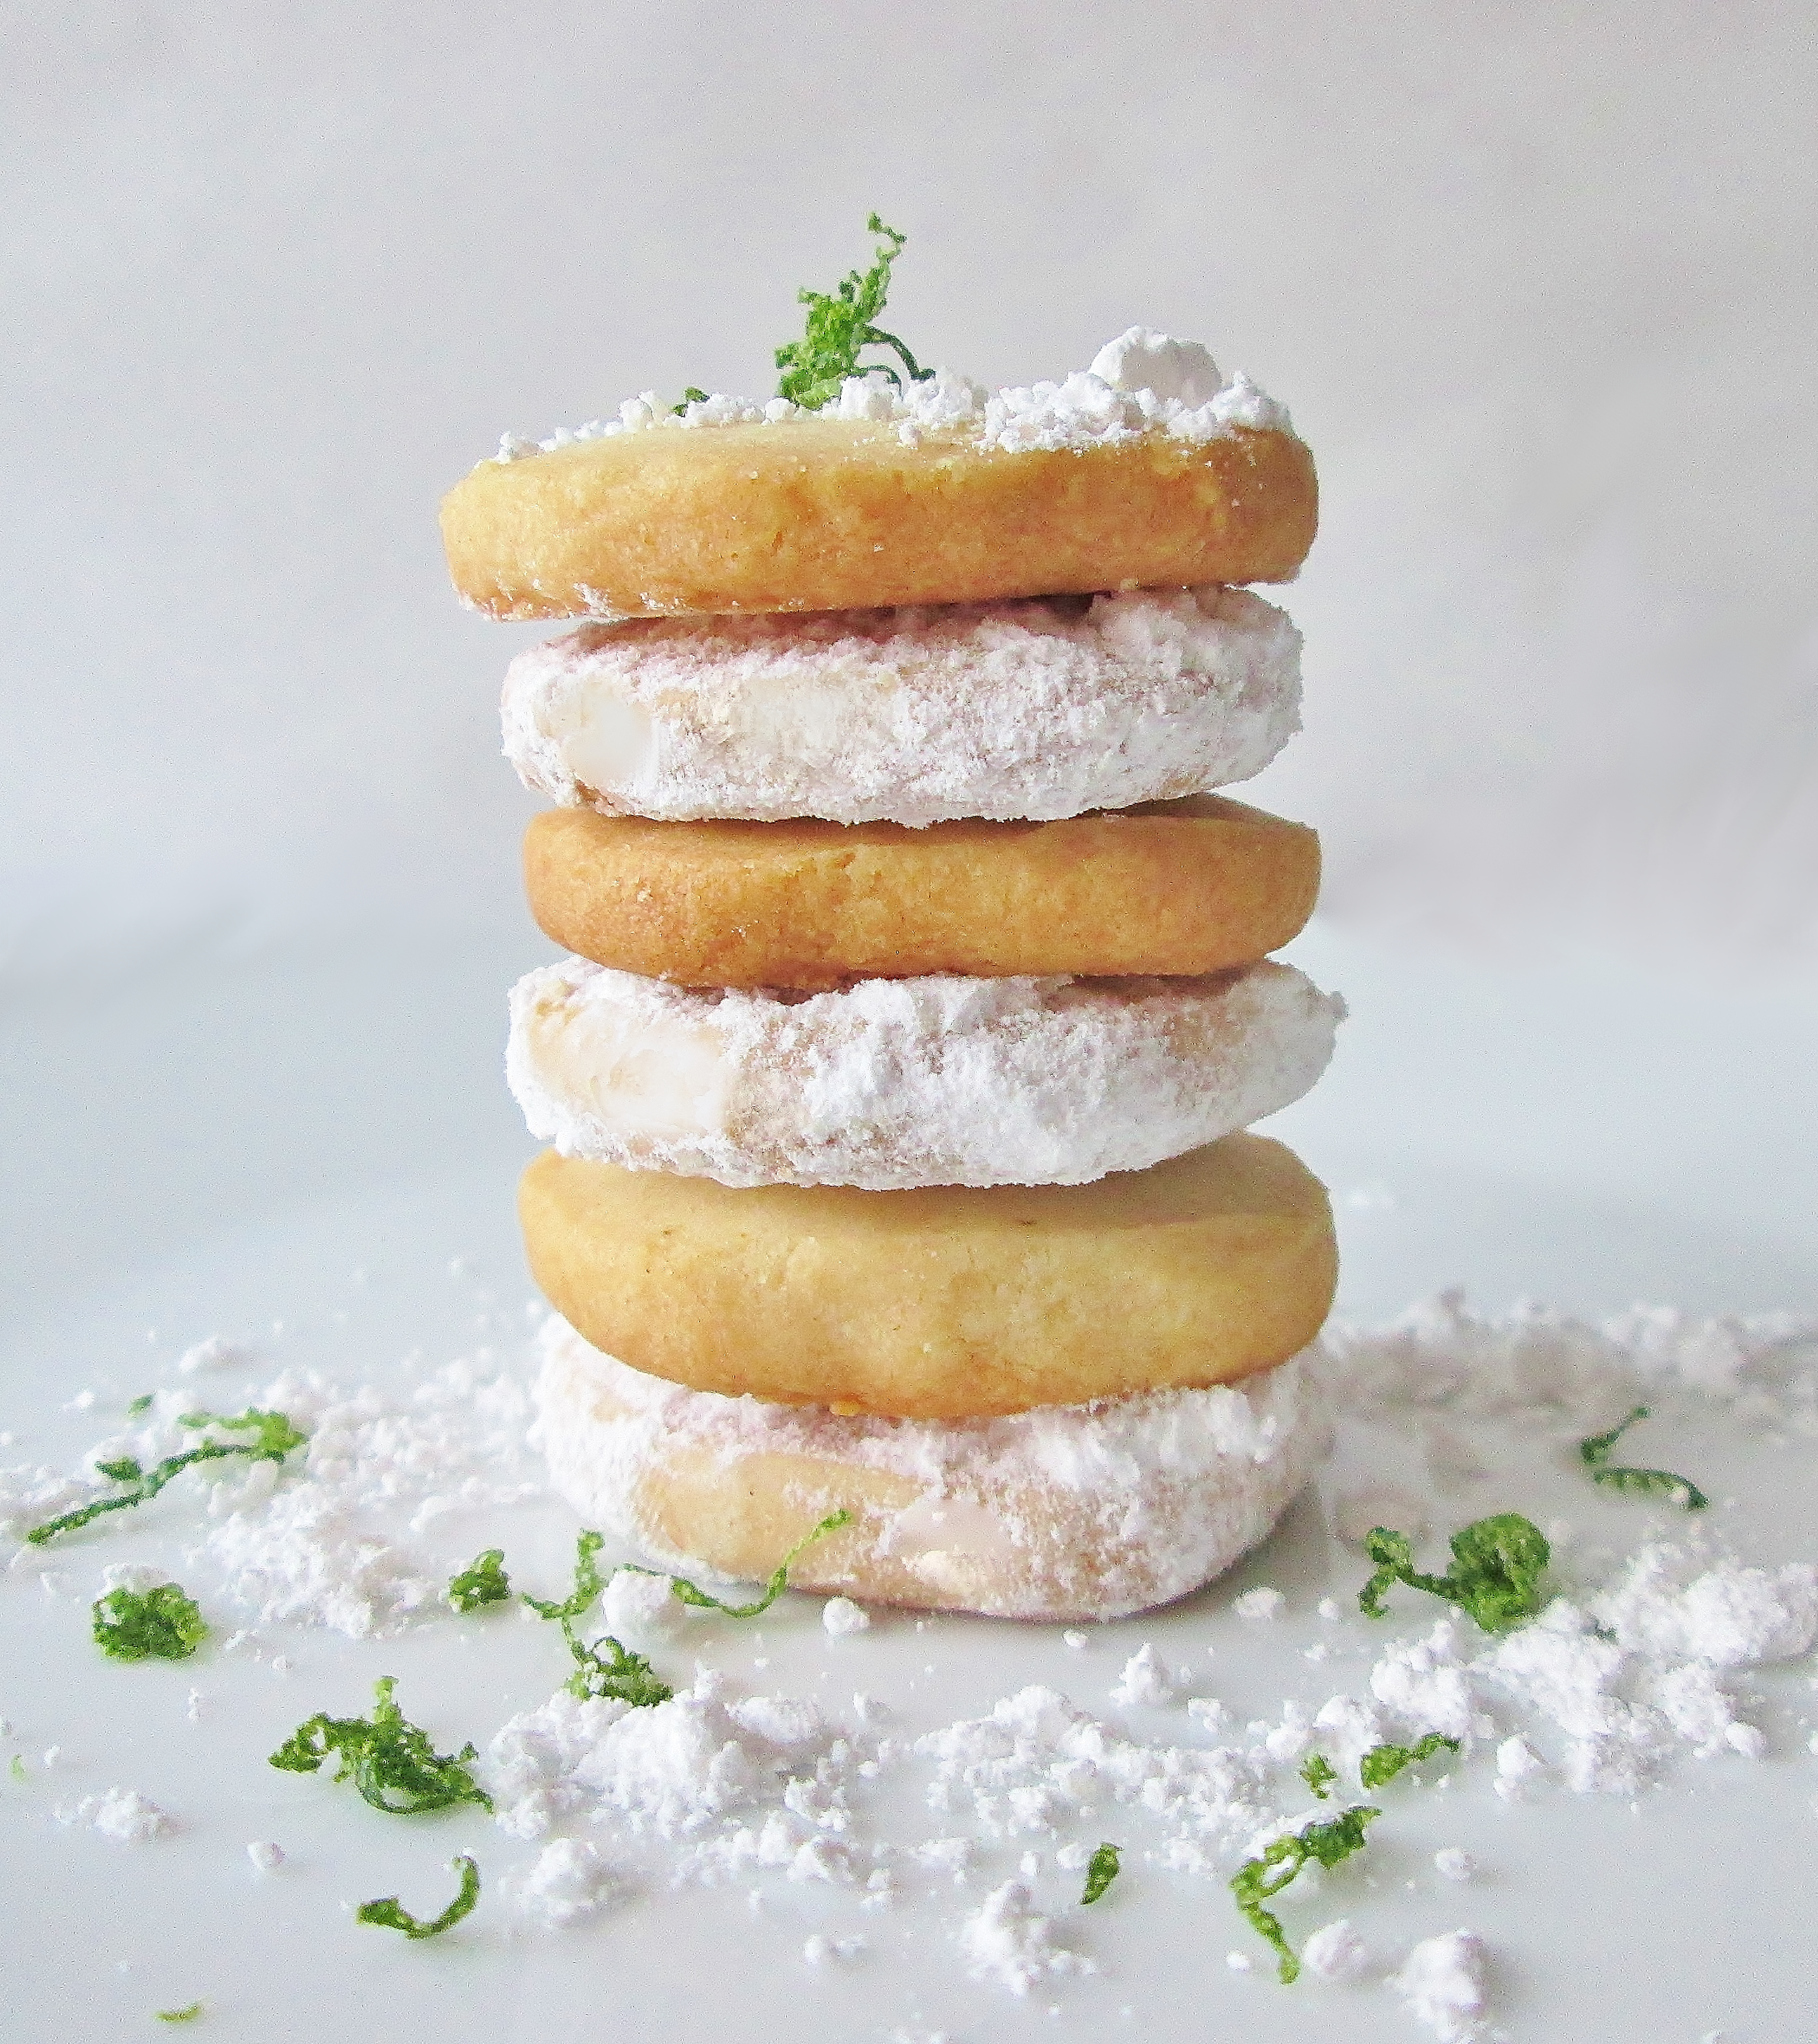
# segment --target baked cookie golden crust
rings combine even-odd
[[[880,421],[801,417],[780,422],[651,430],[571,442],[519,460],[482,462],[443,500],[440,523],[451,574],[463,601],[490,616],[515,620],[830,610],[1291,578],[1308,553],[1316,527],[1317,490],[1310,451],[1290,432],[1238,428],[1197,442],[1159,429],[1097,446],[1017,449],[980,447],[971,436],[925,432],[909,445],[896,426]]]
[[[974,1417],[1229,1381],[1282,1362],[1310,1343],[1325,1319],[1336,1281],[1336,1251],[1325,1189],[1290,1151],[1270,1139],[1240,1134],[1163,1164],[1076,1186],[942,1188],[886,1193],[777,1185],[746,1189],[544,1153],[525,1173],[518,1201],[530,1266],[548,1301],[588,1342],[638,1370],[703,1391],[909,1418]]]
[[[573,953],[609,967],[686,985],[825,989],[857,978],[932,975],[1200,975],[1255,962],[1290,940],[1311,915],[1319,885],[1319,842],[1313,830],[1219,797],[1202,797],[1044,824],[954,821],[918,829],[887,824],[659,822],[559,809],[533,818],[524,847],[530,910],[545,934]]]

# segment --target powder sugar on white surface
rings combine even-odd
[[[1094,1972],[1092,1962],[1052,1940],[1049,1919],[1035,1910],[1030,1889],[1021,1881],[1010,1880],[993,1891],[960,1929],[960,1944],[973,1977],[990,1980],[1022,1997],[1047,1976]]]
[[[964,1836],[953,1836],[927,1840],[909,1849],[909,1857],[917,1865],[932,1872],[946,1875],[956,1885],[964,1885],[977,1850],[973,1840]]]
[[[1322,1374],[1336,1399],[1355,1412],[1398,1425],[1421,1413],[1480,1418],[1547,1414],[1587,1434],[1609,1425],[1639,1391],[1688,1389],[1721,1403],[1747,1402],[1754,1416],[1818,1426],[1818,1322],[1781,1313],[1697,1319],[1671,1308],[1641,1308],[1594,1323],[1531,1303],[1498,1318],[1475,1315],[1455,1289],[1418,1303],[1386,1326],[1369,1329],[1331,1321],[1319,1343]]]
[[[1696,1660],[1717,1668],[1735,1669],[1797,1658],[1809,1650],[1818,1637],[1818,1565],[1796,1562],[1774,1570],[1744,1566],[1697,1545],[1655,1543],[1642,1548],[1617,1580],[1593,1600],[1591,1612],[1624,1649],[1661,1658]]]
[[[802,1954],[804,1963],[818,1969],[837,1961],[848,1961],[863,1954],[867,1949],[867,1939],[859,1936],[836,1938],[818,1933],[812,1934],[804,1942]]]
[[[72,1805],[61,1806],[54,1812],[58,1821],[67,1825],[86,1825],[106,1838],[121,1842],[137,1843],[175,1831],[176,1826],[167,1812],[135,1789],[113,1787],[99,1796],[85,1796]]]
[[[1485,1986],[1486,1955],[1482,1939],[1466,1929],[1423,1940],[1412,1949],[1401,1969],[1389,1983],[1407,2003],[1415,2019],[1431,2029],[1441,2044],[1466,2044],[1481,2035],[1486,2001]]]
[[[620,1569],[611,1574],[602,1598],[601,1609],[605,1631],[621,1639],[653,1642],[671,1638],[678,1629],[684,1608],[674,1595],[668,1575],[646,1573],[633,1569]]]
[[[1523,1738],[1516,1734],[1500,1742],[1496,1751],[1496,1792],[1505,1800],[1516,1800],[1547,1774],[1544,1762]]]
[[[9,1567],[21,1569],[37,1566],[43,1550],[25,1543],[25,1535],[34,1527],[90,1501],[106,1486],[98,1477],[68,1475],[41,1466],[18,1465],[0,1469],[0,1551],[6,1554]]]
[[[1250,1620],[1269,1621],[1277,1619],[1286,1608],[1286,1598],[1279,1590],[1268,1587],[1260,1587],[1242,1594],[1233,1600],[1232,1609],[1241,1618]]]
[[[505,1889],[521,1914],[545,1928],[563,1929],[597,1913],[623,1886],[618,1874],[592,1842],[563,1837],[546,1843],[531,1866],[508,1877]]]
[[[997,1703],[989,1717],[960,1721],[917,1740],[914,1751],[936,1763],[927,1800],[936,1811],[969,1809],[988,1836],[1043,1833],[1109,1802],[1138,1804],[1168,1824],[1180,1852],[1170,1863],[1190,1865],[1204,1846],[1248,1834],[1272,1814],[1266,1794],[1266,1769],[1229,1749],[1147,1746],[1120,1736],[1050,1688],[1034,1685]]]
[[[409,1386],[345,1393],[314,1372],[286,1372],[253,1396],[256,1408],[285,1413],[308,1435],[307,1446],[279,1462],[230,1457],[183,1473],[163,1495],[155,1523],[186,1531],[199,1512],[208,1527],[186,1564],[186,1581],[194,1563],[213,1569],[215,1584],[252,1619],[242,1635],[286,1622],[321,1626],[353,1638],[386,1636],[421,1616],[438,1616],[448,1566],[424,1554],[415,1540],[447,1514],[495,1508],[544,1495],[547,1481],[525,1439],[532,1416],[527,1389],[513,1373],[463,1358]],[[93,1446],[85,1458],[85,1477],[61,1479],[44,1470],[0,1472],[0,1530],[18,1539],[35,1523],[117,1490],[98,1465],[130,1457],[145,1468],[196,1446],[203,1435],[181,1423],[195,1408],[190,1392],[164,1389],[129,1427]],[[232,1443],[233,1430],[216,1429],[208,1437]]]
[[[1146,1643],[1127,1661],[1119,1681],[1111,1692],[1111,1700],[1121,1707],[1165,1705],[1172,1700],[1175,1693],[1175,1677],[1152,1644]]]
[[[542,1472],[525,1439],[532,1413],[525,1385],[512,1373],[463,1358],[436,1371],[412,1387],[344,1393],[314,1373],[286,1372],[256,1397],[260,1408],[286,1412],[309,1434],[307,1449],[280,1465],[263,1462],[217,1481],[203,1495],[213,1525],[198,1553],[218,1570],[227,1594],[252,1615],[255,1629],[286,1622],[322,1626],[353,1638],[387,1636],[420,1616],[439,1616],[448,1569],[402,1531],[421,1537],[446,1516],[505,1507],[544,1494]]]
[[[1417,1737],[1432,1733],[1462,1740],[1479,1729],[1470,1675],[1461,1649],[1460,1628],[1452,1619],[1439,1619],[1424,1639],[1391,1646],[1373,1666],[1370,1679],[1371,1694]]]
[[[846,1835],[851,1826],[847,1793],[874,1749],[828,1719],[812,1699],[780,1696],[731,1697],[723,1677],[703,1670],[693,1687],[655,1706],[634,1709],[614,1700],[578,1700],[561,1690],[536,1710],[516,1716],[493,1738],[475,1771],[494,1800],[496,1822],[509,1833],[532,1838],[573,1818],[606,1824],[621,1842],[667,1841],[670,1847],[651,1862],[671,1881],[714,1884],[755,1869],[778,1869],[791,1880],[856,1885],[861,1876]]]
[[[871,1623],[871,1615],[862,1607],[848,1597],[837,1596],[828,1599],[822,1608],[822,1625],[828,1636],[836,1639],[845,1638],[870,1628]]]
[[[1313,1932],[1305,1941],[1301,1954],[1303,1965],[1315,1976],[1334,1983],[1345,1983],[1359,1979],[1370,1961],[1368,1947],[1347,1919],[1339,1919]]]
[[[220,1335],[208,1337],[188,1348],[180,1357],[176,1366],[180,1374],[186,1376],[223,1370],[251,1362],[252,1351]]]

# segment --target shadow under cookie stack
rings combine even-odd
[[[1047,1619],[1115,1617],[1193,1591],[1263,1538],[1322,1452],[1326,1429],[1297,1361],[1329,1309],[1336,1254],[1324,1191],[1289,1150],[1243,1130],[1302,1094],[1325,1067],[1342,1005],[1269,955],[1305,924],[1318,887],[1313,832],[1208,792],[1255,774],[1298,727],[1299,636],[1282,612],[1236,584],[1289,578],[1312,543],[1313,463],[1279,407],[1194,345],[1134,328],[1066,382],[989,394],[957,375],[852,377],[821,410],[698,398],[678,413],[634,400],[612,425],[503,448],[449,495],[443,527],[457,588],[491,616],[594,620],[521,655],[505,684],[505,751],[524,778],[557,802],[528,828],[525,876],[535,920],[570,955],[513,989],[507,1074],[544,1153],[525,1172],[519,1204],[531,1267],[552,1307],[537,1398],[553,1481],[585,1520],[672,1567],[757,1581],[828,1514],[851,1515],[794,1563],[796,1585],[891,1604]]]

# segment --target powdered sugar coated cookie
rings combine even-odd
[[[1291,967],[1266,962],[1234,974],[1197,979],[924,978],[866,981],[835,992],[795,997],[761,990],[689,989],[573,959],[531,973],[513,989],[507,1075],[533,1134],[571,1155],[717,1180],[728,1187],[781,1183],[893,1189],[935,1185],[1069,1185],[1146,1167],[1240,1130],[1301,1097],[1325,1069],[1343,1005]]]
[[[760,1581],[810,1526],[837,1508],[852,1512],[854,1524],[808,1547],[790,1570],[794,1585],[877,1602],[1033,1619],[1111,1618],[1168,1601],[1210,1581],[1264,1538],[1325,1451],[1328,1429],[1296,1359],[1228,1386],[1155,1393],[993,1419],[932,1421],[853,1416],[686,1389],[643,1374],[588,1345],[563,1320],[552,1316],[540,1335],[544,1361],[535,1396],[554,1485],[590,1525],[612,1532],[666,1566]]]
[[[1243,590],[1213,588],[894,610],[655,620],[582,628],[523,652],[508,670],[503,701],[504,751],[526,783],[564,804],[668,820],[813,817],[838,822],[1050,820],[1209,791],[1259,773],[1299,727],[1301,636],[1282,610]]]

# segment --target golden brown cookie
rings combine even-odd
[[[963,974],[1198,975],[1255,962],[1293,938],[1310,916],[1319,886],[1319,842],[1313,830],[1221,797],[1201,797],[1044,824],[953,821],[919,829],[886,824],[660,822],[559,809],[533,818],[524,845],[528,905],[543,931],[571,951],[605,966],[685,985],[826,989],[859,978]]]
[[[1291,578],[1308,552],[1316,527],[1316,486],[1311,453],[1290,432],[1238,429],[1197,444],[1160,431],[1087,448],[986,449],[967,436],[927,432],[912,447],[889,422],[813,417],[693,429],[661,428],[577,441],[517,460],[482,462],[443,500],[441,524],[452,575],[463,600],[493,617],[516,619],[837,609]]]
[[[588,1341],[637,1370],[706,1391],[921,1419],[982,1416],[1226,1381],[1282,1361],[1310,1342],[1325,1319],[1336,1282],[1336,1251],[1325,1190],[1288,1149],[1266,1139],[1241,1134],[1151,1168],[1075,1186],[952,1188],[889,1192],[779,1185],[743,1189],[545,1153],[528,1166],[520,1186],[520,1212],[532,1274],[552,1304]]]

